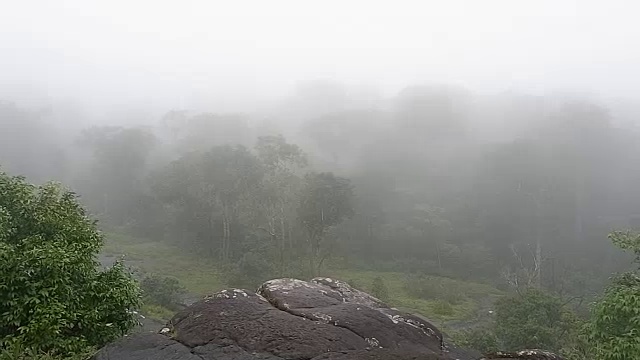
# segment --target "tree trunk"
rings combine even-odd
[[[318,274],[318,270],[316,264],[316,259],[318,258],[319,248],[319,240],[318,236],[314,235],[313,234],[310,238],[310,251],[309,258],[310,272],[312,276],[312,277],[316,277]]]
[[[542,280],[541,282],[542,266],[542,251],[541,240],[539,234],[539,230],[537,231],[536,248],[535,262],[536,270],[536,283],[538,288],[541,288]]]
[[[284,211],[284,207],[281,203],[280,210],[280,232],[281,232],[279,248],[280,252],[280,259],[281,275],[284,276],[285,270],[285,253],[286,239],[285,216]]]
[[[228,207],[225,205],[223,205],[223,235],[222,244],[221,259],[224,263],[228,261],[230,257],[230,238],[231,234],[230,225],[230,216]]]

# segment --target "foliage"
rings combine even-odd
[[[235,287],[251,289],[256,289],[265,281],[269,280],[272,272],[270,263],[260,254],[253,252],[247,252],[240,259],[232,270],[229,280],[229,285]]]
[[[375,277],[372,283],[371,288],[371,294],[377,298],[385,302],[389,300],[389,293],[385,283],[383,279],[379,276]]]
[[[636,256],[636,261],[640,267],[640,233],[634,233],[630,231],[615,231],[610,234],[609,237],[613,244],[620,248],[624,250],[629,250],[633,252]]]
[[[352,200],[353,196],[353,190],[349,180],[336,176],[332,173],[310,173],[305,176],[305,183],[301,193],[301,198],[297,211],[298,219],[306,231],[310,248],[309,257],[311,270],[315,273],[322,263],[322,258],[318,264],[315,263],[320,253],[322,244],[328,231],[353,214]]]
[[[586,336],[592,352],[596,359],[603,360],[626,359],[633,359],[640,358],[640,277],[634,274],[628,273],[617,277],[607,289],[604,295],[595,305],[592,312],[592,318],[586,328]]]
[[[531,288],[519,293],[515,293],[499,300],[496,304],[495,333],[501,344],[506,350],[513,350],[531,348],[540,348],[557,351],[574,341],[579,324],[575,314],[567,308],[561,299],[540,289]]]
[[[440,282],[434,282],[431,277],[411,275],[413,276],[408,276],[405,285],[406,291],[413,296],[424,299],[428,299],[441,300],[454,305],[459,304],[464,301],[465,294],[456,287],[452,287],[451,284]]]
[[[636,272],[627,272],[614,278],[602,297],[595,304],[592,310],[592,317],[585,327],[585,337],[589,347],[589,351],[599,360],[633,359],[640,358],[640,278]],[[636,255],[640,255],[640,236],[629,232],[613,232],[610,237],[614,244],[623,249],[633,251]]]
[[[100,219],[113,225],[125,225],[137,209],[137,202],[143,195],[144,179],[151,152],[157,144],[157,140],[148,130],[140,128],[125,128],[112,126],[90,127],[83,131],[77,141],[78,145],[87,150],[91,155],[87,165],[88,172],[85,176],[85,180],[79,183],[79,187],[85,194],[83,200],[90,210],[100,215]]]
[[[161,306],[171,310],[176,310],[181,300],[181,296],[187,291],[185,289],[176,278],[168,276],[163,276],[155,274],[145,275],[140,284],[143,296],[143,300],[145,304],[153,304]]]
[[[192,240],[200,250],[207,250],[211,255],[215,254],[224,262],[230,261],[238,251],[238,240],[243,238],[242,231],[247,229],[239,226],[240,217],[251,208],[251,193],[259,184],[264,174],[261,164],[257,158],[243,146],[225,146],[212,147],[209,151],[186,154],[156,174],[152,181],[152,188],[155,195],[167,210],[166,216],[173,225],[170,230],[176,237]]]
[[[453,338],[456,345],[465,348],[473,349],[481,352],[485,354],[499,351],[498,340],[492,328],[479,327],[477,328],[465,329],[453,334]]]
[[[70,354],[84,351],[88,347],[101,345],[129,331],[137,323],[134,311],[139,305],[139,290],[131,276],[119,262],[105,271],[99,271],[95,258],[103,243],[103,238],[78,202],[74,194],[55,184],[39,186],[29,185],[22,177],[12,177],[0,172],[0,325],[0,349],[9,353],[18,349],[27,349],[35,353],[48,353],[53,355]]]

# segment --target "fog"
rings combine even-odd
[[[488,284],[506,292],[522,286],[535,286],[565,297],[589,298],[602,289],[613,272],[630,269],[632,259],[606,240],[610,231],[640,228],[640,46],[639,5],[629,1],[321,1],[24,1],[3,3],[0,19],[0,170],[38,184],[57,180],[75,192],[106,235],[108,251],[133,253],[141,267],[177,277],[185,271],[172,272],[157,264],[158,257],[186,256],[201,269],[220,272],[223,285],[255,287],[267,277],[379,272],[381,277],[407,276],[408,290],[422,285],[413,281],[427,275]],[[204,285],[186,286],[191,293],[201,291]]]
[[[638,87],[640,49],[631,45],[639,41],[640,31],[634,24],[636,5],[627,1],[544,1],[528,2],[496,1],[398,2],[330,1],[314,4],[291,1],[262,2],[258,1],[201,1],[161,2],[144,1],[25,1],[8,3],[0,16],[0,43],[4,52],[0,62],[1,95],[4,99],[48,103],[71,103],[91,111],[113,107],[129,107],[160,112],[175,108],[224,111],[235,111],[258,107],[288,92],[299,80],[328,79],[355,85],[372,85],[389,96],[410,84],[429,82],[453,84],[484,92],[519,91],[540,94],[561,91],[579,92],[606,98],[632,98]]]

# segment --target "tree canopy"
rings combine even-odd
[[[61,185],[52,183],[40,186],[28,184],[23,177],[13,177],[0,172],[0,352],[7,356],[24,353],[35,356],[46,353],[54,355],[67,355],[83,351],[88,347],[99,346],[129,331],[138,322],[134,312],[139,304],[139,292],[135,282],[120,263],[102,272],[95,258],[103,243],[103,237],[96,227],[96,223],[87,216],[74,194],[64,189]]]

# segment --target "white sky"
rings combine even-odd
[[[321,78],[376,85],[389,93],[407,85],[423,82],[445,82],[459,84],[477,91],[501,91],[515,88],[533,91],[578,90],[609,96],[634,97],[640,90],[640,26],[637,22],[640,6],[637,1],[547,0],[329,1],[288,1],[270,0],[250,1],[76,0],[0,0],[0,97],[18,97],[30,89],[45,97],[80,100],[87,104],[162,104],[168,107],[204,101],[220,106],[238,104],[237,100],[285,94],[297,80]]]

